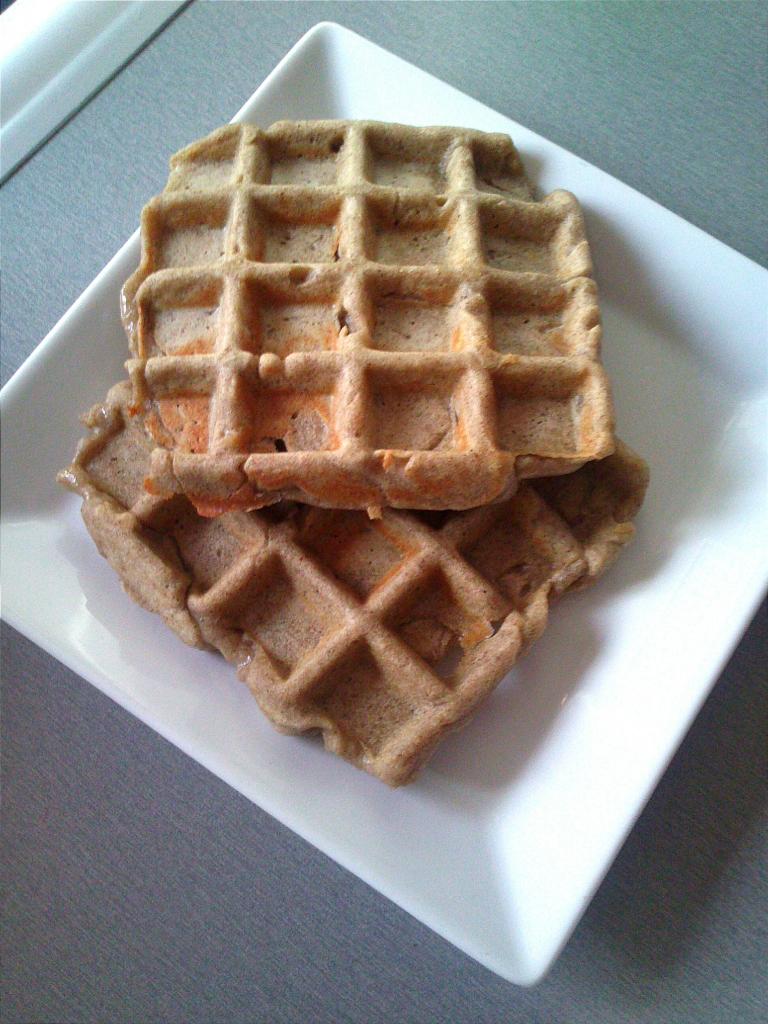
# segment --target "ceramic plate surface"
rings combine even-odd
[[[557,604],[545,635],[463,731],[447,739],[417,784],[394,792],[325,752],[318,741],[275,734],[223,659],[184,647],[160,620],[131,604],[88,537],[79,516],[79,501],[54,485],[55,472],[68,462],[81,431],[77,417],[122,377],[127,348],[118,313],[118,290],[139,260],[138,237],[130,239],[3,390],[3,614],[11,624],[284,823],[473,957],[513,982],[530,984],[542,976],[568,937],[748,622],[768,580],[766,501],[768,385],[764,350],[766,271],[611,177],[343,28],[325,24],[305,35],[237,115],[264,125],[281,118],[363,118],[457,125],[511,134],[542,191],[563,187],[575,192],[585,207],[604,313],[604,360],[613,381],[620,434],[650,461],[653,480],[634,543],[600,584]]]

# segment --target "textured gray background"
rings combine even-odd
[[[481,968],[300,840],[10,629],[3,629],[3,823],[2,1018],[3,1022],[447,1021],[567,1024],[765,1021],[768,990],[761,958],[768,946],[768,773],[766,769],[768,616],[762,608],[566,949],[548,978],[533,990],[516,989]],[[338,20],[612,173],[754,259],[766,264],[768,133],[768,7],[764,4],[192,4],[0,189],[3,266],[2,327],[3,381],[17,367],[136,226],[137,211],[163,181],[168,153],[229,118],[302,32],[321,19]]]

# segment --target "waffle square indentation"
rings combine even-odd
[[[379,450],[431,451],[452,449],[454,445],[455,415],[451,389],[446,383],[440,382],[425,386],[414,381],[400,382],[395,375],[372,375],[370,380],[371,404],[370,440],[373,448]]]
[[[229,200],[217,198],[203,204],[191,201],[167,206],[159,215],[152,229],[160,234],[155,249],[158,255],[155,269],[182,267],[205,266],[223,257],[226,248],[227,224],[229,209]]]
[[[179,513],[173,518],[169,517],[170,508],[164,512],[163,531],[171,531],[185,566],[192,573],[199,588],[209,588],[222,577],[243,552],[243,544],[226,527],[225,520],[220,517],[211,518],[199,516],[189,504],[179,501]]]
[[[393,204],[381,202],[372,204],[373,236],[373,258],[379,263],[404,266],[439,264],[447,262],[450,233],[450,218],[443,213],[443,200],[417,203],[399,201]]]
[[[313,264],[335,262],[339,257],[338,248],[339,236],[336,221],[339,211],[339,201],[310,200],[298,204],[286,200],[283,195],[274,201],[264,196],[252,206],[247,248],[251,259],[267,263]]]
[[[524,286],[518,281],[495,279],[488,288],[487,299],[491,315],[491,344],[499,353],[535,357],[559,357],[584,355],[594,359],[599,347],[599,313],[594,282],[587,279],[577,279],[564,284],[554,283],[545,288]]]
[[[427,224],[419,225],[410,224],[380,227],[377,231],[376,240],[376,260],[381,263],[407,266],[412,265],[441,264],[446,262],[448,247],[448,236],[440,226]]]
[[[212,352],[215,346],[218,318],[218,306],[188,306],[186,307],[158,307],[151,310],[152,324],[148,336],[151,340],[152,346],[148,355],[163,353],[171,355],[191,355]]]
[[[492,267],[509,271],[554,274],[556,270],[556,261],[551,244],[554,229],[554,225],[549,217],[542,218],[541,211],[521,206],[515,207],[495,203],[492,207],[481,207],[480,216],[485,259]]]
[[[330,668],[318,684],[311,703],[330,718],[334,726],[344,738],[375,754],[403,726],[413,717],[414,707],[405,698],[397,680],[392,679],[393,668],[378,658],[368,643],[359,642],[351,652]]]
[[[254,452],[267,452],[320,451],[335,448],[338,442],[333,428],[332,395],[326,393],[297,390],[267,388],[255,383],[248,395],[244,419],[248,433],[247,450]]]
[[[307,223],[272,220],[267,229],[264,243],[263,262],[308,263],[325,263],[334,261],[337,254],[337,233],[333,226],[319,223]]]
[[[494,348],[504,354],[519,354],[533,356],[559,356],[567,353],[564,337],[562,315],[554,311],[546,312],[534,310],[522,311],[502,307],[498,307],[492,311],[492,331]]]
[[[274,352],[283,358],[293,352],[336,349],[340,329],[331,303],[317,302],[288,302],[274,296],[264,299],[258,310],[260,347],[263,352]]]
[[[584,397],[580,381],[568,367],[551,366],[538,369],[535,365],[512,373],[496,373],[495,386],[498,409],[497,424],[497,441],[501,449],[521,454],[533,453],[549,457],[572,456],[580,450],[581,420]]]
[[[394,294],[380,300],[377,306],[373,338],[373,347],[394,352],[437,351],[449,351],[451,347],[451,308],[446,305],[437,305],[416,296]]]
[[[491,523],[462,550],[463,557],[487,580],[512,601],[514,607],[518,610],[524,609],[534,591],[551,576],[551,553],[546,547],[536,543],[533,535],[536,529],[536,521],[541,515],[541,503],[529,492],[521,488],[514,500],[498,508]]]
[[[476,187],[479,191],[510,198],[531,199],[531,188],[525,177],[524,170],[517,154],[509,147],[500,148],[496,145],[485,145],[481,142],[476,142],[473,147]]]
[[[174,190],[193,190],[223,188],[230,184],[234,176],[238,144],[238,136],[231,134],[214,142],[204,140],[202,151],[193,156],[186,156],[173,161],[171,179]]]
[[[370,160],[370,172],[374,183],[393,188],[444,192],[447,186],[443,157],[444,147],[427,149],[418,137],[391,136],[385,131],[369,130]]]
[[[477,643],[491,635],[491,628],[487,620],[474,617],[460,600],[442,571],[436,570],[407,596],[390,614],[387,622],[400,636],[406,644],[443,678],[450,678],[458,667],[465,651],[473,648]]]
[[[105,446],[98,448],[88,459],[86,466],[90,478],[95,486],[126,508],[130,508],[146,494],[144,484],[146,477],[151,443],[140,426],[138,430],[122,429],[111,437]],[[136,444],[139,437],[142,443]]]
[[[365,512],[313,509],[307,515],[299,536],[301,543],[308,549],[361,599],[365,601],[375,588],[391,577],[402,563],[405,553],[381,523],[370,519]]]
[[[305,131],[295,138],[283,139],[269,139],[269,152],[271,165],[270,182],[274,185],[330,185],[336,181],[338,156],[343,146],[343,135],[341,131],[333,129],[329,131],[319,127]]]
[[[182,391],[155,398],[152,411],[147,418],[148,425],[155,436],[161,438],[165,447],[171,447],[181,452],[202,454],[208,451],[210,439],[211,397],[209,393],[188,392]]]
[[[316,591],[309,580],[293,578],[277,557],[268,559],[240,591],[232,597],[230,605],[223,610],[228,621],[257,642],[268,656],[276,670],[283,678],[287,678],[303,658],[314,651],[323,637],[339,625],[335,609],[328,604],[327,596]]]

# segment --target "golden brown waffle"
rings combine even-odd
[[[410,127],[370,122],[280,122],[265,130],[248,125],[228,125],[175,155],[167,188],[142,211],[142,263],[124,288],[124,317],[135,358],[128,363],[137,407],[151,409],[146,422],[158,446],[152,476],[174,477],[202,514],[257,507],[285,498],[331,507],[469,508],[512,494],[519,479],[567,472],[613,451],[612,408],[599,356],[599,312],[582,216],[574,196],[560,190],[536,202],[510,138],[459,129]]]
[[[73,465],[59,478],[83,497],[82,515],[101,553],[110,561],[132,598],[161,616],[189,644],[215,646],[234,664],[275,726],[288,732],[321,731],[327,747],[394,786],[408,781],[429,756],[443,734],[462,724],[545,627],[550,598],[595,578],[634,532],[631,522],[643,498],[647,480],[646,465],[621,444],[614,455],[568,476],[546,480],[547,498],[539,492],[540,481],[522,484],[516,495],[502,503],[466,512],[385,512],[375,521],[360,511],[334,511],[283,503],[258,512],[231,512],[216,518],[201,518],[183,495],[160,499],[142,487],[152,447],[139,416],[130,415],[131,393],[127,382],[113,388],[104,406],[95,407],[85,420],[93,432],[81,443]]]

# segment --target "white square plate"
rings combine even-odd
[[[449,738],[415,785],[395,792],[324,752],[317,741],[278,736],[222,659],[183,647],[161,622],[126,600],[109,566],[99,558],[78,516],[79,502],[53,484],[80,434],[77,416],[120,378],[127,349],[118,314],[118,290],[139,259],[138,237],[129,240],[3,390],[4,445],[3,566],[6,585],[4,614],[15,627],[291,828],[480,962],[515,983],[533,983],[546,971],[577,921],[745,627],[768,579],[766,491],[768,389],[763,334],[768,275],[763,269],[609,176],[345,29],[324,23],[305,35],[237,115],[265,125],[282,118],[364,118],[458,125],[511,134],[539,187],[572,189],[584,204],[604,310],[604,358],[614,384],[620,432],[651,463],[652,483],[635,542],[598,586],[557,605],[547,633],[462,732]]]

